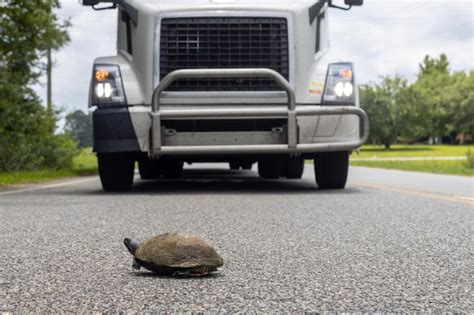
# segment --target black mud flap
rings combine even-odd
[[[93,150],[97,153],[132,152],[140,152],[140,148],[136,134],[132,124],[128,108],[109,108],[111,109],[98,108],[93,114],[93,129],[94,143]]]

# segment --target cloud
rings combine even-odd
[[[331,23],[332,53],[340,58],[350,58],[356,63],[359,80],[363,83],[376,80],[380,76],[388,74],[400,74],[411,80],[415,79],[419,64],[426,55],[437,56],[442,53],[447,54],[451,64],[451,69],[456,71],[473,69],[473,1],[379,1],[372,0],[365,3],[363,7],[355,8],[351,12],[333,11]]]
[[[363,83],[377,80],[379,76],[389,74],[400,74],[411,80],[415,78],[419,63],[427,54],[435,56],[446,52],[451,63],[451,69],[456,71],[473,69],[473,33],[474,25],[473,2],[469,0],[424,0],[366,0],[364,6],[354,8],[349,12],[331,9],[330,16],[330,32],[332,47],[332,54],[338,58],[352,60],[356,63],[359,81]],[[116,10],[96,12],[79,4],[77,0],[62,0],[63,8],[57,12],[62,19],[70,18],[72,25],[70,29],[71,43],[53,56],[56,62],[53,74],[53,100],[56,105],[63,106],[69,111],[77,109],[87,110],[88,90],[93,60],[97,57],[116,54]],[[45,99],[45,86],[35,86],[39,94]]]

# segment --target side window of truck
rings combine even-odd
[[[132,26],[132,22],[131,18],[127,12],[123,10],[122,9],[120,13],[121,17],[121,21],[125,24],[126,38],[126,51],[131,55],[133,55],[132,36],[131,28]]]
[[[325,45],[325,41],[326,39],[322,37],[324,33],[321,29],[325,27],[326,13],[322,12],[318,15],[316,23],[316,40],[315,53],[319,52]]]

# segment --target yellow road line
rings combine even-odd
[[[459,196],[445,195],[416,190],[397,187],[386,185],[366,183],[367,182],[350,182],[349,184],[356,186],[375,189],[395,192],[412,195],[414,196],[425,197],[433,199],[452,202],[464,204],[474,206],[474,198]]]

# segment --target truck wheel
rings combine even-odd
[[[122,191],[129,190],[133,183],[135,160],[124,154],[98,154],[98,165],[99,173],[102,185],[104,191]]]
[[[240,168],[240,164],[236,162],[230,162],[229,165],[231,170],[239,170]]]
[[[163,178],[168,179],[176,179],[182,177],[183,171],[183,161],[177,160],[167,160],[162,162],[162,172]]]
[[[280,159],[274,158],[269,158],[267,159],[263,159],[259,161],[258,162],[258,171],[259,175],[261,178],[270,179],[277,179],[280,177],[281,163]]]
[[[139,171],[140,175],[142,179],[147,180],[156,179],[160,177],[161,177],[161,166],[159,161],[153,160],[147,158],[142,160],[138,161]]]
[[[344,189],[347,180],[349,161],[349,152],[345,151],[343,152],[329,152],[319,153],[314,161],[314,166],[316,181],[320,189]]]
[[[301,179],[304,171],[304,161],[305,160],[300,157],[290,157],[286,162],[285,177],[289,179]]]

